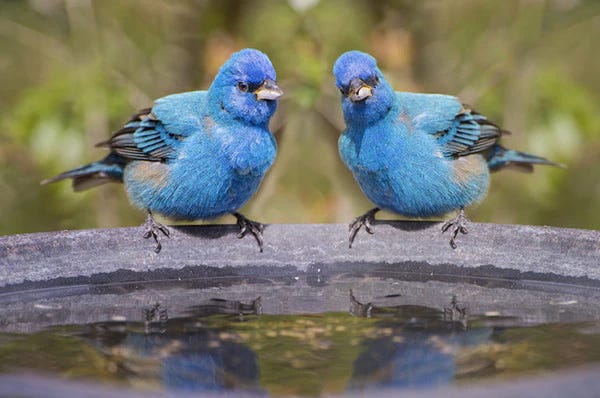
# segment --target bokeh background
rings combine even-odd
[[[565,169],[539,167],[532,176],[508,170],[494,175],[488,199],[467,213],[473,221],[530,224],[600,229],[600,2],[596,0],[417,1],[409,0],[261,0],[251,1],[153,0],[99,1],[83,0],[1,0],[0,5],[0,235],[71,228],[109,227],[141,224],[145,214],[129,205],[123,189],[115,183],[81,193],[73,193],[68,182],[42,187],[38,181],[102,156],[106,153],[92,145],[109,137],[135,110],[149,106],[155,98],[177,92],[205,89],[229,53],[245,47],[259,48],[270,56],[278,72],[278,81],[286,94],[272,123],[279,146],[278,158],[256,196],[242,210],[248,217],[271,223],[346,222],[371,207],[338,157],[337,140],[343,125],[337,92],[331,73],[332,62],[345,50],[358,49],[372,53],[396,89],[406,91],[437,92],[458,95],[465,102],[514,133],[503,140],[507,146],[541,155],[569,166]]]

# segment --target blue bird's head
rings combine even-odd
[[[358,51],[350,51],[341,55],[334,64],[333,73],[336,79],[336,84],[341,93],[343,114],[347,124],[369,124],[382,118],[391,108],[394,103],[394,92],[377,66],[376,60],[369,54]]]
[[[276,85],[276,73],[272,64],[266,54],[254,49],[245,49],[235,53],[223,64],[209,89],[208,94],[209,101],[213,109],[224,118],[230,117],[253,125],[266,125],[277,108],[277,100],[284,92]]]

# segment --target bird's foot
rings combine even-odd
[[[441,229],[443,234],[452,227],[452,235],[449,243],[452,248],[456,249],[457,245],[455,241],[459,232],[463,234],[467,234],[468,232],[467,227],[466,229],[466,224],[468,220],[465,215],[463,209],[461,209],[456,217],[447,221],[443,224]]]
[[[161,233],[167,237],[170,237],[170,232],[168,228],[154,220],[151,212],[148,212],[148,215],[146,221],[143,226],[144,226],[145,230],[143,237],[147,239],[151,237],[155,240],[156,246],[154,250],[157,254],[161,251],[162,247],[161,242],[161,237],[159,233]]]
[[[374,233],[371,223],[375,220],[375,215],[381,208],[375,207],[364,214],[356,218],[349,226],[349,248],[351,248],[354,240],[359,230],[364,226],[366,231],[370,234]]]
[[[237,235],[239,239],[243,238],[249,232],[254,236],[258,244],[260,252],[263,252],[263,237],[264,225],[258,222],[249,219],[239,213],[236,212],[231,214],[237,218],[237,224],[240,228],[238,235]]]

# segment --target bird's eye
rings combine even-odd
[[[375,84],[379,84],[379,78],[376,74],[374,81],[375,81]]]
[[[239,82],[237,85],[238,89],[242,92],[247,92],[249,88],[248,84],[244,82]]]

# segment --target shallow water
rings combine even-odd
[[[405,275],[339,275],[326,279],[283,279],[211,278],[66,287],[0,295],[0,374],[24,373],[57,376],[66,383],[77,380],[144,391],[199,392],[210,393],[226,391],[278,395],[312,396],[378,389],[427,389],[448,385],[466,385],[493,380],[503,380],[600,363],[600,292],[593,288],[484,279],[464,281],[409,280]]]

